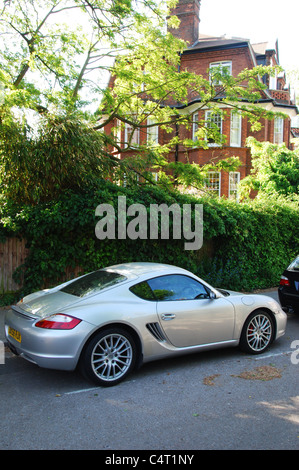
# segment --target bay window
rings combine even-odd
[[[125,140],[125,144],[130,147],[136,147],[139,145],[140,133],[140,129],[136,127],[135,127],[131,124],[126,122],[125,125],[125,137],[124,135]]]
[[[157,145],[159,142],[158,143],[159,135],[159,130],[158,125],[154,125],[156,124],[156,121],[154,119],[150,118],[147,119],[147,125],[150,127],[147,127],[147,142],[151,144]]]
[[[222,173],[213,171],[208,171],[205,180],[204,185],[206,189],[212,193],[218,195],[216,196],[220,196],[221,175],[221,174]]]
[[[208,131],[207,132],[207,141],[209,146],[217,146],[222,145],[217,141],[219,141],[221,136],[222,136],[222,114],[219,112],[217,112],[209,110],[210,111],[206,111],[205,115],[206,127]]]

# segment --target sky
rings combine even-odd
[[[280,64],[286,71],[291,70],[299,70],[299,0],[201,0],[200,19],[201,19],[199,29],[201,34],[220,36],[225,34],[230,37],[239,37],[249,39],[251,43],[265,42],[269,41],[272,42],[278,39],[278,43]]]

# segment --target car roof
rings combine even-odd
[[[166,274],[173,273],[188,273],[185,269],[171,265],[161,263],[147,262],[129,262],[127,263],[119,264],[111,266],[104,268],[105,270],[110,271],[114,271],[124,275],[128,278],[140,277],[147,274],[154,275]]]

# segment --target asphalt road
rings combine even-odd
[[[260,450],[294,450],[299,448],[299,398],[298,383],[299,361],[299,342],[296,351],[291,343],[299,338],[299,316],[289,315],[286,335],[271,346],[267,352],[260,356],[249,356],[241,353],[236,348],[206,352],[145,365],[120,385],[110,388],[98,388],[87,382],[76,372],[70,373],[41,369],[6,351],[4,364],[0,365],[0,450],[55,450],[88,450],[95,449],[105,451],[100,454],[104,462],[111,453],[114,459],[123,455],[124,450],[130,451],[137,458],[139,449],[148,450],[152,465],[173,463],[172,451],[179,451],[182,456],[196,455],[197,450]],[[0,310],[0,339],[3,339],[3,310]],[[132,467],[140,466],[140,461],[124,461]],[[267,293],[275,297],[276,293]],[[154,462],[161,456],[160,462]]]

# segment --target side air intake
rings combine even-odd
[[[156,323],[150,323],[146,324],[147,329],[148,329],[153,336],[160,342],[165,342],[166,340],[166,339],[160,326],[159,323],[155,322]]]

